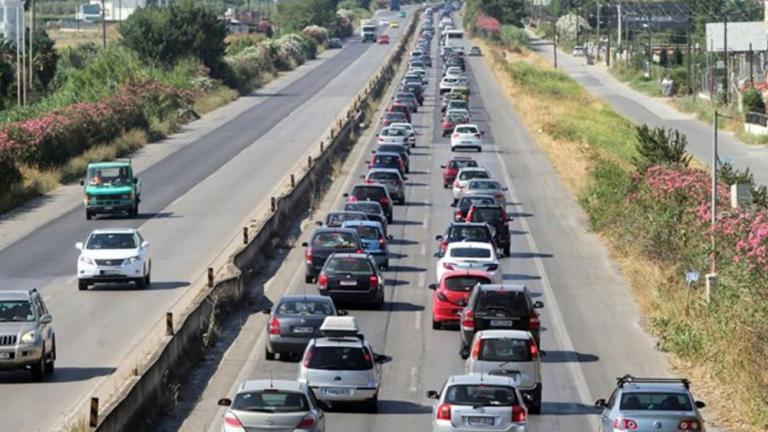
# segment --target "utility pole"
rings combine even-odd
[[[552,19],[553,41],[553,60],[554,68],[557,69],[558,67],[557,43],[558,35],[556,21],[557,21],[556,17]]]
[[[18,5],[16,5],[15,10],[16,18],[15,22],[16,26],[15,40],[16,56],[16,73],[17,95],[17,105],[22,105],[22,81],[21,77],[23,68],[22,69],[21,55],[20,30],[21,32],[20,25],[21,20],[20,17],[20,9],[23,9]]]
[[[601,10],[600,0],[597,0],[597,19],[596,28],[597,32],[596,36],[597,40],[597,56],[596,54],[597,61],[600,61],[600,42],[601,44],[600,35],[600,24],[601,26],[600,20],[601,16],[600,15],[600,8]]]
[[[687,94],[689,95],[693,93],[692,86],[692,59],[691,24],[690,20],[687,31],[687,57],[686,55],[687,63],[687,74],[688,90]]]
[[[34,45],[35,35],[36,13],[35,0],[31,0],[30,7],[31,15],[30,30],[29,53],[29,76],[28,85],[31,93],[33,88],[34,70]]]
[[[25,107],[27,104],[27,75],[26,42],[26,24],[24,7],[24,3],[22,2],[20,7],[21,17],[21,68],[22,90],[22,103]]]
[[[749,46],[749,58],[750,64],[749,62],[750,83],[751,87],[754,87],[754,71],[753,67],[754,61],[754,53],[752,48],[752,44],[750,41]]]
[[[728,19],[727,14],[724,14],[724,25],[723,40],[724,62],[724,75],[723,79],[724,85],[724,94],[725,104],[728,105],[729,101],[729,97],[728,76],[729,72],[728,61],[728,41],[727,37],[728,29],[727,25],[728,23]]]
[[[714,296],[717,284],[717,269],[716,236],[715,229],[717,221],[717,177],[718,155],[718,122],[719,112],[715,110],[713,118],[713,141],[711,187],[711,224],[710,231],[711,240],[710,263],[711,264],[710,273],[706,275],[706,298],[707,302],[711,302]]]
[[[101,0],[101,4],[102,32],[102,42],[103,48],[106,48],[107,43],[106,42],[106,15],[105,4],[105,0]]]

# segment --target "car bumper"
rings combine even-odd
[[[323,394],[321,388],[324,386],[310,386],[314,392],[316,399],[329,402],[336,402],[340,403],[351,402],[363,402],[371,400],[378,394],[378,387],[363,387],[341,386],[335,386],[331,384],[327,387],[351,387],[353,390],[350,396],[331,395]]]
[[[120,204],[108,205],[95,205],[89,204],[85,206],[88,212],[95,213],[106,214],[127,212],[133,210],[135,206],[133,202],[125,202]]]
[[[526,424],[511,424],[508,428],[500,429],[495,428],[491,429],[482,426],[474,428],[465,425],[453,426],[450,420],[433,420],[433,432],[451,432],[455,431],[468,432],[485,432],[492,430],[495,432],[527,432],[528,430]]]
[[[270,352],[282,354],[291,353],[303,353],[308,343],[314,336],[303,337],[299,337],[276,335],[269,335],[267,343]]]
[[[361,291],[363,290],[356,291],[350,290],[325,290],[319,289],[319,293],[322,295],[331,297],[334,301],[349,302],[354,302],[377,303],[380,299],[378,290]]]
[[[21,344],[13,346],[0,347],[0,370],[8,370],[21,368],[38,363],[39,362],[43,352],[43,345],[42,343],[38,345],[30,344]]]
[[[139,278],[144,276],[143,271],[144,262],[138,262],[133,264],[117,266],[78,265],[78,279],[83,280],[97,282],[101,281],[106,282],[122,281],[130,279]]]
[[[482,148],[482,146],[481,142],[471,142],[466,141],[462,142],[453,142],[451,143],[451,147],[452,149],[473,148],[473,149],[478,148]]]
[[[440,301],[441,300],[433,300],[433,320],[439,322],[443,323],[448,322],[459,322],[459,315],[463,307]]]

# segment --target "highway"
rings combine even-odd
[[[37,209],[1,221],[0,233],[0,277],[3,289],[40,289],[54,318],[58,356],[56,373],[44,383],[29,383],[29,374],[22,371],[0,373],[0,411],[3,415],[2,431],[52,430],[103,379],[111,379],[117,387],[122,377],[112,375],[120,361],[144,355],[136,349],[160,317],[173,306],[193,296],[190,288],[260,206],[267,204],[270,192],[279,186],[340,113],[365,86],[405,30],[405,24],[398,30],[387,30],[392,36],[392,45],[361,44],[357,35],[346,42],[345,48],[320,63],[305,65],[306,74],[297,70],[286,84],[273,94],[255,92],[232,105],[247,108],[240,111],[227,106],[209,116],[218,126],[198,131],[185,145],[174,145],[173,137],[166,151],[157,151],[162,144],[152,144],[135,156],[139,161],[146,152],[163,155],[159,160],[145,163],[139,174],[144,186],[139,218],[85,220],[81,197],[74,186],[66,186],[73,204],[56,202],[61,196],[46,197]],[[147,291],[137,291],[131,286],[103,286],[79,293],[75,275],[78,252],[73,246],[92,230],[107,227],[137,227],[151,244],[153,285]],[[32,230],[31,219],[47,221]],[[249,105],[249,97],[259,97],[258,103]]]
[[[473,119],[485,132],[483,153],[469,153],[509,188],[509,214],[516,219],[509,225],[513,235],[511,256],[501,260],[506,283],[525,283],[545,306],[542,315],[542,349],[546,351],[543,370],[543,414],[529,417],[530,430],[576,432],[597,430],[597,417],[591,403],[598,398],[608,396],[615,386],[615,377],[630,373],[642,376],[669,376],[665,355],[654,350],[654,341],[645,330],[630,289],[597,236],[588,232],[586,218],[520,120],[481,57],[469,57],[468,69],[471,85],[470,109]],[[441,234],[452,219],[451,191],[443,189],[440,166],[452,157],[448,140],[439,134],[439,109],[435,109],[439,68],[432,68],[428,97],[413,121],[420,134],[412,154],[406,204],[395,208],[395,223],[390,225],[392,260],[387,277],[386,307],[380,311],[347,308],[357,319],[363,333],[377,351],[392,358],[382,366],[383,379],[377,415],[348,410],[328,412],[327,431],[422,431],[431,429],[432,402],[424,396],[427,390],[439,390],[449,375],[464,373],[464,363],[458,355],[459,343],[457,331],[431,329],[431,292],[427,287],[434,280],[436,243],[433,236]],[[219,348],[221,358],[196,374],[204,387],[200,395],[181,395],[187,406],[158,425],[158,430],[219,431],[224,410],[216,406],[216,399],[232,396],[242,380],[259,378],[296,379],[298,364],[294,361],[266,361],[263,356],[267,318],[255,308],[229,331],[236,334],[229,346]],[[316,287],[304,283],[302,242],[311,234],[313,220],[322,220],[326,212],[341,208],[346,193],[366,170],[364,160],[376,146],[377,128],[368,131],[362,143],[353,151],[317,213],[308,221],[295,246],[283,257],[274,276],[264,284],[265,293],[273,303],[284,293],[316,293]],[[433,42],[433,59],[438,59],[436,38]]]

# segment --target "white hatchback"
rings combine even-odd
[[[151,264],[149,252],[149,242],[144,240],[137,229],[100,229],[92,231],[84,243],[79,242],[74,246],[81,252],[77,262],[78,288],[85,291],[91,285],[98,283],[117,283],[132,282],[140,289],[144,289],[150,284]]]
[[[437,263],[436,270],[436,280],[441,282],[443,273],[456,270],[463,271],[477,270],[486,272],[493,283],[502,283],[502,272],[495,248],[491,243],[463,241],[458,242],[449,243],[446,252]]]
[[[388,126],[392,128],[403,129],[407,132],[408,136],[408,144],[412,147],[416,147],[416,131],[411,123],[398,122],[394,122]]]
[[[482,150],[482,137],[485,133],[480,130],[478,126],[473,124],[460,124],[455,127],[451,137],[451,151],[455,151],[459,149],[474,149],[480,153]]]

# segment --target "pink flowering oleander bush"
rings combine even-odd
[[[484,37],[491,38],[496,37],[501,29],[501,23],[495,18],[483,15],[476,18],[475,27],[478,34]]]

